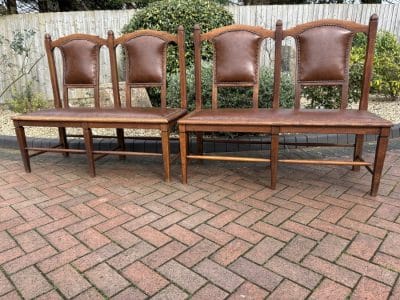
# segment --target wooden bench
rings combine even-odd
[[[195,58],[196,110],[179,120],[180,143],[182,167],[182,182],[187,183],[187,159],[197,159],[260,162],[270,162],[271,188],[276,189],[277,179],[278,163],[290,163],[344,165],[353,166],[353,170],[359,170],[360,166],[364,166],[373,174],[370,193],[373,197],[377,194],[386,152],[391,123],[367,111],[374,50],[377,28],[377,15],[372,15],[368,26],[353,22],[336,20],[322,20],[303,24],[287,30],[282,30],[282,22],[278,21],[274,32],[258,27],[236,25],[224,27],[201,34],[198,25],[194,32]],[[352,160],[315,160],[279,159],[279,135],[289,133],[355,134],[354,155]],[[203,133],[216,131],[227,132],[246,132],[271,134],[271,148],[269,156],[257,158],[249,157],[205,155],[202,151]],[[359,32],[366,34],[368,38],[362,84],[362,92],[358,110],[348,109],[349,73],[349,57],[353,35]],[[296,43],[297,57],[295,76],[295,96],[293,109],[281,108],[279,102],[281,70],[281,55],[282,42],[285,37],[293,37]],[[275,39],[274,89],[271,109],[258,108],[259,68],[260,43],[266,38]],[[340,109],[335,110],[305,109],[300,108],[301,87],[306,86],[324,86],[341,86],[341,98]],[[210,41],[213,45],[214,52],[213,67],[212,106],[209,110],[202,107],[201,82],[201,49],[203,41]],[[231,86],[249,87],[253,88],[252,109],[218,108],[218,88]],[[365,162],[362,156],[363,142],[365,134],[374,134],[378,136],[374,164]],[[188,132],[193,132],[197,135],[198,154],[187,153]]]
[[[123,158],[127,155],[163,155],[165,180],[170,181],[170,152],[169,139],[171,128],[175,125],[177,120],[186,113],[186,86],[184,36],[183,28],[179,27],[177,35],[151,30],[141,30],[123,35],[115,40],[114,35],[110,30],[107,40],[96,36],[83,34],[74,34],[52,41],[48,34],[45,38],[45,44],[49,65],[50,75],[54,98],[54,108],[21,115],[13,117],[16,133],[26,172],[31,172],[30,157],[47,152],[60,152],[66,155],[70,153],[82,153],[87,155],[89,166],[90,175],[95,177],[95,160],[109,154],[118,155]],[[162,154],[156,153],[147,153],[127,151],[125,147],[124,136],[124,128],[133,128],[156,129],[160,130],[162,143]],[[178,45],[181,88],[181,108],[168,108],[166,98],[166,71],[167,47],[171,42]],[[99,87],[99,54],[102,46],[107,48],[109,52],[114,100],[114,107],[104,107],[100,106]],[[60,144],[53,148],[47,148],[27,147],[24,126],[58,127]],[[159,87],[161,91],[161,106],[148,108],[131,107],[131,88],[139,87]],[[93,146],[92,128],[112,128],[116,129],[118,145],[114,150],[96,150]],[[72,88],[94,88],[94,107],[70,107],[68,92]],[[126,95],[126,106],[122,105],[120,99],[117,66],[116,49],[119,44],[124,48],[126,56],[126,71],[125,75]],[[69,149],[65,127],[83,128],[85,149]],[[56,48],[60,49],[63,61],[62,76],[62,99],[60,93],[54,52]]]

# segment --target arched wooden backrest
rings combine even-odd
[[[366,52],[366,56],[363,74],[362,89],[362,93],[360,101],[360,109],[367,110],[368,100],[368,95],[372,70],[372,64],[377,28],[378,17],[375,14],[370,17],[369,25],[365,25],[349,21],[328,19],[305,23],[284,31],[283,32],[282,38],[290,36],[294,38],[296,43],[297,57],[295,87],[295,108],[300,109],[301,86],[341,86],[341,100],[340,109],[346,109],[348,104],[349,84],[349,63],[351,47],[354,34],[361,32],[367,35],[368,41]],[[276,41],[276,43],[281,43],[281,41]]]
[[[45,47],[49,65],[51,82],[53,90],[54,104],[56,108],[69,108],[68,88],[94,88],[95,107],[100,108],[99,89],[99,55],[100,49],[103,45],[107,45],[107,40],[101,38],[97,36],[84,34],[72,34],[52,41],[50,34],[45,34]],[[54,48],[59,48],[62,56],[63,64],[63,78],[62,82],[63,88],[63,97],[61,101],[54,55]]]
[[[167,46],[172,42],[178,45],[178,50],[180,77],[181,101],[181,107],[186,109],[186,74],[185,59],[184,30],[182,26],[179,26],[177,36],[166,32],[153,30],[140,30],[130,33],[125,34],[115,39],[112,30],[108,34],[108,42],[110,50],[110,57],[112,68],[112,77],[114,89],[115,101],[117,105],[121,106],[118,84],[118,78],[116,54],[116,48],[119,44],[124,48],[126,57],[126,77],[125,81],[126,87],[126,106],[131,108],[131,89],[136,87],[160,87],[161,91],[161,107],[165,109],[167,105],[166,100],[167,89],[166,74]]]
[[[196,110],[200,110],[202,106],[201,83],[201,49],[203,41],[208,41],[212,43],[214,51],[213,64],[212,103],[212,109],[218,109],[218,104],[217,100],[218,92],[218,87],[249,87],[253,88],[253,95],[252,104],[253,108],[258,108],[259,76],[259,61],[260,49],[262,41],[267,38],[274,38],[275,35],[273,31],[260,27],[244,25],[232,25],[219,28],[210,31],[206,33],[201,34],[200,26],[196,25],[194,29],[195,69],[196,97]]]

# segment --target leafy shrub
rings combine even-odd
[[[393,100],[400,96],[400,44],[392,33],[388,32],[380,32],[377,37],[377,40],[374,63],[374,75],[372,81],[372,90],[383,95],[387,98]]]
[[[252,88],[232,88],[226,87],[218,89],[218,103],[219,107],[230,107],[234,108],[243,107],[250,107],[252,99]],[[273,81],[273,72],[270,68],[262,67],[260,73],[259,107],[272,107]],[[203,108],[211,107],[212,70],[211,64],[203,64],[202,73],[202,90]],[[281,96],[281,107],[292,107],[294,95],[294,88],[291,77],[288,73],[282,73]],[[180,107],[179,80],[179,73],[171,73],[168,77],[168,86],[167,95],[168,103],[173,107]],[[192,111],[195,107],[195,87],[194,70],[191,66],[187,71],[187,93],[188,109]]]
[[[123,33],[132,32],[139,29],[149,29],[165,31],[176,34],[179,25],[183,25],[185,30],[186,60],[187,65],[193,65],[194,58],[192,36],[193,28],[195,24],[200,24],[202,31],[206,31],[233,23],[233,17],[224,7],[214,1],[206,0],[164,0],[152,3],[145,8],[137,12],[126,26],[122,30]],[[173,71],[178,69],[177,47],[169,47],[169,55],[167,67],[168,71]],[[209,45],[203,52],[203,59],[209,59],[212,57],[212,51]]]
[[[379,32],[377,36],[374,59],[374,67],[371,88],[371,93],[378,93],[383,95],[387,98],[393,100],[400,95],[400,44],[394,35],[388,32]],[[350,55],[349,103],[360,101],[361,93],[362,75],[365,57],[365,51],[367,43],[367,37],[363,34],[358,34],[354,37],[353,46]],[[303,96],[309,100],[309,107],[338,108],[340,104],[340,88],[336,87],[319,87],[308,87],[303,89]]]
[[[48,107],[48,103],[45,99],[43,95],[39,94],[33,92],[32,87],[32,82],[30,82],[21,90],[12,89],[11,98],[5,101],[5,106],[12,111],[19,113],[25,113],[35,111],[39,109]]]

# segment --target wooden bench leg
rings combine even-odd
[[[196,149],[197,155],[203,155],[204,148],[203,147],[203,137],[204,133],[202,132],[196,132]],[[205,162],[203,160],[199,160],[199,163],[202,164]]]
[[[116,130],[118,145],[120,149],[120,150],[125,151],[125,146],[124,133],[124,129],[122,128],[117,128]],[[121,160],[125,160],[126,158],[126,156],[124,155],[119,155],[119,159]]]
[[[93,153],[93,141],[92,132],[91,128],[88,128],[84,127],[83,130],[84,139],[87,157],[89,165],[89,173],[91,177],[95,177],[95,163]]]
[[[188,135],[183,126],[179,126],[179,140],[180,144],[181,162],[182,181],[183,185],[187,183],[187,163],[188,143]]]
[[[203,153],[203,132],[196,132],[196,141],[197,153],[198,155],[202,155]]]
[[[381,177],[388,144],[388,140],[389,130],[388,128],[384,128],[379,136],[377,142],[375,157],[374,164],[374,168],[371,186],[370,196],[376,196],[378,192]]]
[[[170,133],[168,129],[162,129],[161,133],[162,143],[162,152],[164,167],[164,177],[166,182],[170,182],[170,142],[169,137]]]
[[[61,145],[64,149],[68,149],[69,148],[67,139],[66,128],[64,127],[59,127],[58,129],[59,137],[59,141]],[[69,155],[69,153],[67,152],[63,152],[63,156],[66,157],[70,156]]]
[[[271,148],[270,152],[271,180],[271,189],[276,189],[277,179],[278,160],[279,146],[279,134],[277,133],[272,133],[271,136]]]
[[[364,141],[364,135],[362,134],[357,134],[355,137],[355,145],[354,149],[353,160],[356,161],[361,158],[362,158],[363,147]],[[360,171],[360,166],[353,166],[352,169],[354,171]]]
[[[19,125],[15,122],[14,122],[17,139],[24,166],[25,171],[29,173],[31,172],[30,159],[27,147],[26,137],[24,127]]]

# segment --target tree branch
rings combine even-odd
[[[24,72],[22,73],[13,80],[12,80],[10,84],[6,86],[6,87],[0,94],[0,98],[18,81],[25,76],[29,74],[38,63],[43,57],[43,55],[41,55],[32,65],[27,72]]]

